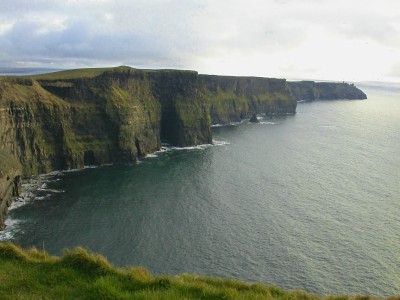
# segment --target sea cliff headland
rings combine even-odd
[[[89,165],[136,161],[140,157],[160,149],[162,140],[176,146],[187,146],[212,143],[211,125],[237,122],[257,114],[274,115],[296,113],[297,100],[308,99],[364,99],[366,95],[353,85],[342,83],[288,82],[284,79],[206,75],[201,75],[194,71],[168,70],[140,70],[122,66],[114,68],[72,70],[25,77],[0,77],[0,224],[4,225],[4,220],[11,197],[20,194],[20,177],[64,169],[74,169]]]

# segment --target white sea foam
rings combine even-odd
[[[31,198],[27,197],[16,197],[12,202],[10,207],[8,209],[9,211],[14,209],[18,208],[27,204]]]
[[[181,151],[182,150],[203,150],[209,147],[218,146],[223,146],[228,145],[231,143],[224,141],[214,140],[213,139],[212,144],[202,144],[194,146],[182,147],[171,147],[171,150]]]
[[[195,146],[180,147],[174,146],[169,149],[171,150],[177,151],[188,150],[202,150],[207,146],[204,144]]]
[[[230,145],[230,144],[229,142],[216,140],[214,138],[213,143],[213,144],[209,146],[221,146]]]
[[[43,200],[48,198],[52,195],[51,194],[47,194],[43,196],[36,196],[34,200]]]
[[[247,119],[243,119],[242,121],[238,122],[232,122],[225,124],[214,124],[210,126],[212,127],[218,127],[233,126],[237,126],[246,122],[247,121],[249,120]]]
[[[63,193],[66,191],[55,189],[49,188],[49,183],[61,180],[62,179],[58,178],[62,173],[62,171],[56,171],[51,173],[39,175],[23,180],[22,187],[22,192],[20,196],[14,198],[9,209],[10,210],[16,209],[28,204],[36,200],[41,200],[45,199],[49,197],[53,194]]]
[[[22,223],[22,220],[19,220],[8,218],[5,220],[6,229],[2,231],[0,231],[0,242],[5,241],[12,240],[14,236],[14,234],[20,230],[18,225]]]
[[[62,193],[66,192],[63,190],[49,189],[41,188],[36,189],[39,191],[54,193]]]
[[[59,171],[59,172],[64,173],[68,173],[81,171],[85,168],[82,169],[82,168],[78,169],[71,169]]]
[[[162,143],[162,149],[153,153],[146,155],[146,157],[153,158],[158,157],[158,154],[166,152],[175,151],[180,151],[203,150],[209,147],[229,145],[230,143],[225,141],[213,140],[211,144],[203,144],[192,146],[183,147],[173,146],[169,144],[165,143]]]
[[[267,121],[262,121],[257,124],[264,125],[276,125],[276,123]]]
[[[97,168],[100,166],[98,165],[86,165],[85,164],[84,169],[92,169]]]

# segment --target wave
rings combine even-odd
[[[203,150],[209,147],[218,146],[223,146],[228,145],[231,143],[225,141],[213,140],[211,144],[202,144],[193,146],[181,147],[170,145],[172,144],[162,143],[161,149],[152,153],[146,155],[145,158],[155,158],[159,156],[159,154],[173,151],[194,150]]]
[[[194,146],[182,147],[171,147],[171,150],[181,151],[182,150],[204,150],[207,148],[217,146],[223,146],[228,145],[231,143],[224,141],[213,140],[211,144],[202,144]]]
[[[230,145],[230,143],[226,141],[215,140],[215,139],[211,142],[214,143],[210,146],[221,146]]]
[[[276,125],[276,123],[268,121],[261,121],[258,123],[256,124],[265,125]]]
[[[86,165],[82,168],[87,169],[92,169],[100,167],[99,165]]]
[[[49,183],[59,181],[62,179],[56,177],[61,176],[64,171],[55,171],[47,174],[43,174],[36,176],[23,180],[22,185],[22,192],[20,196],[14,198],[8,211],[19,208],[32,202],[36,200],[42,200],[51,197],[52,194],[64,193],[66,191],[47,187]]]
[[[16,197],[12,202],[9,208],[8,209],[9,211],[23,206],[27,204],[28,202],[28,198],[22,197]]]
[[[225,124],[214,124],[210,126],[212,127],[218,127],[233,126],[237,126],[244,123],[246,121],[248,121],[248,119],[244,120],[243,120],[239,122],[232,122]]]
[[[16,232],[20,231],[19,225],[23,223],[23,221],[22,220],[7,218],[5,221],[6,229],[2,231],[0,231],[0,242],[8,241],[13,239]]]
[[[250,123],[249,120],[250,119],[244,119],[240,122],[233,122],[226,124],[216,124],[210,126],[212,127],[221,127],[232,126],[236,126]],[[269,121],[265,121],[266,117],[264,116],[257,116],[258,123],[254,123],[254,124],[265,125],[276,125],[276,123],[274,122]]]
[[[38,188],[37,191],[45,192],[56,193],[62,193],[66,192],[64,190],[48,189],[42,188]]]

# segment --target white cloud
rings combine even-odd
[[[135,0],[129,1],[93,0],[81,1],[77,0],[59,1],[41,0],[35,1],[16,0],[3,2],[0,14],[0,59],[9,65],[21,62],[67,67],[129,64],[140,67],[196,69],[205,73],[256,75],[260,76],[333,79],[345,80],[394,78],[400,80],[394,72],[396,62],[400,61],[400,3],[396,0],[372,0],[367,2],[359,0],[305,0],[301,1],[287,0],[186,0]]]

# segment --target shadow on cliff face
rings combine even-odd
[[[95,158],[94,154],[95,153],[91,150],[84,152],[84,165],[87,166],[93,165],[97,165],[98,163]]]

